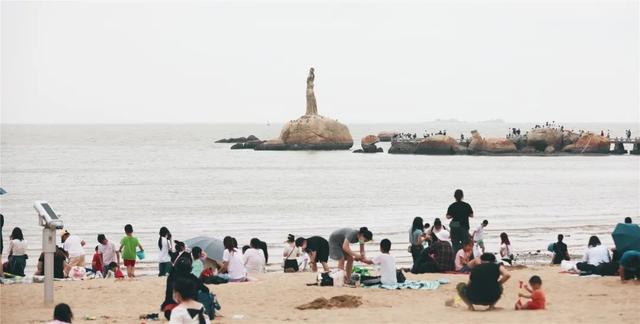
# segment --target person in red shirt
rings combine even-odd
[[[529,285],[525,285],[524,288],[531,294],[519,293],[519,297],[531,299],[531,300],[523,304],[519,299],[514,308],[517,310],[536,310],[545,309],[546,298],[544,293],[541,289],[542,281],[540,277],[534,274],[529,280]]]
[[[98,251],[98,246],[95,247],[95,252],[93,256],[92,263],[92,269],[94,273],[103,273],[103,266],[102,261],[100,255]]]

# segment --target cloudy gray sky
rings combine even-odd
[[[263,1],[187,2],[2,2],[2,123],[114,123],[151,122],[280,122],[294,118],[304,113],[306,72],[311,65],[317,69],[316,92],[320,114],[351,122],[410,122],[449,118],[473,121],[501,118],[510,121],[639,121],[639,1],[411,1],[407,2]]]

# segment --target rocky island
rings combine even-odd
[[[483,138],[477,130],[471,131],[471,138],[459,141],[449,136],[440,134],[418,139],[394,139],[388,152],[392,154],[426,154],[430,155],[451,154],[504,155],[543,155],[566,154],[626,154],[623,144],[615,142],[615,149],[611,150],[612,141],[608,137],[589,132],[576,133],[568,130],[549,127],[537,127],[523,135],[506,138]],[[637,142],[630,153],[634,154],[637,149]]]
[[[335,120],[319,115],[314,90],[314,83],[315,77],[314,68],[310,68],[307,79],[306,100],[306,113],[297,119],[287,122],[282,128],[279,138],[265,141],[254,148],[257,150],[349,150],[353,145],[353,139],[347,126]]]

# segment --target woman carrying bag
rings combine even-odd
[[[286,243],[285,247],[283,251],[284,263],[284,272],[299,272],[299,267],[297,258],[301,256],[302,254],[299,248],[295,244],[295,236],[289,233]]]

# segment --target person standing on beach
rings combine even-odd
[[[119,251],[122,255],[123,261],[124,259],[124,264],[127,269],[127,276],[131,279],[135,277],[135,270],[136,256],[137,248],[139,247],[141,252],[145,251],[142,246],[139,242],[137,238],[133,236],[133,228],[131,224],[127,224],[124,228],[126,235],[121,239]]]
[[[354,259],[356,261],[362,260],[365,256],[365,243],[372,240],[373,234],[367,227],[362,227],[358,230],[350,228],[344,228],[334,231],[330,236],[329,242],[330,248],[330,258],[338,261],[338,268],[345,271],[345,282],[350,283]],[[359,243],[360,248],[358,253],[353,251],[349,245],[354,243]]]
[[[3,254],[3,244],[2,229],[4,225],[4,217],[0,212],[0,278],[3,278],[4,276],[2,256]]]
[[[463,192],[461,189],[457,189],[454,194],[454,197],[456,201],[449,206],[446,215],[447,219],[451,219],[450,225],[452,246],[454,254],[462,248],[462,244],[469,239],[469,218],[474,216],[471,206],[467,203],[462,201],[463,197]]]
[[[83,268],[85,267],[85,253],[84,249],[85,241],[81,239],[76,235],[72,235],[66,230],[64,230],[61,235],[61,240],[63,244],[63,249],[67,252],[69,261],[65,272],[67,276],[72,267],[77,266]]]
[[[159,272],[158,276],[164,276],[169,274],[171,270],[172,266],[171,258],[170,253],[174,252],[171,242],[171,234],[165,226],[161,227],[159,232],[158,247],[160,251],[158,257],[159,268]]]
[[[298,237],[295,242],[296,246],[301,248],[301,249],[309,254],[310,260],[311,268],[313,272],[317,272],[317,265],[318,261],[322,266],[325,273],[331,271],[328,265],[329,251],[329,242],[325,239],[319,236],[313,236],[308,238]]]

